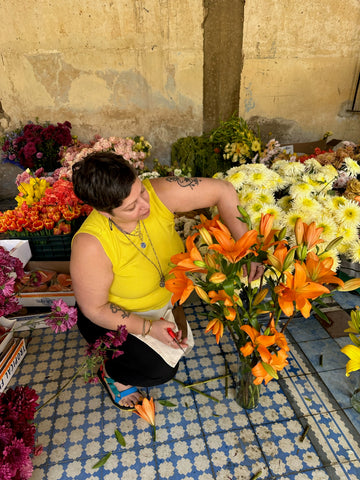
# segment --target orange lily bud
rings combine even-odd
[[[212,237],[208,230],[206,228],[202,227],[199,231],[201,237],[204,242],[208,245],[212,245],[213,243]]]
[[[193,263],[197,266],[201,268],[207,268],[207,266],[204,262],[199,260],[195,260]]]
[[[286,234],[286,227],[283,227],[280,231],[277,236],[279,240],[283,240],[285,238]]]
[[[283,265],[283,271],[286,271],[293,263],[295,256],[295,254],[296,252],[294,248],[290,250],[286,256]]]
[[[210,303],[210,300],[205,290],[204,290],[200,287],[199,286],[195,286],[195,291],[199,297],[201,299],[207,303]]]
[[[301,245],[302,241],[303,243],[304,230],[304,226],[302,221],[299,217],[296,221],[294,230],[296,239],[297,245]]]
[[[259,291],[256,295],[254,299],[253,304],[255,306],[262,302],[266,296],[268,292],[268,290],[267,288],[263,288],[263,289]]]
[[[224,282],[226,279],[227,278],[225,274],[221,272],[216,272],[212,274],[209,279],[210,282],[217,284]]]
[[[345,292],[347,291],[351,291],[360,288],[360,278],[354,278],[345,282],[343,286],[339,286],[336,290]]]
[[[297,247],[296,251],[298,259],[301,261],[304,261],[306,259],[307,253],[307,249],[306,245],[303,244],[303,245]]]
[[[276,256],[269,252],[267,254],[267,258],[271,265],[274,266],[277,270],[281,272],[282,270],[282,266],[280,261]]]
[[[325,252],[327,252],[336,247],[343,239],[343,237],[341,236],[334,239],[330,242],[329,243],[326,247],[324,251]]]
[[[216,269],[216,262],[213,255],[212,255],[208,253],[206,255],[205,253],[204,259],[206,263],[208,268],[211,269]]]

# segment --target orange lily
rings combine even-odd
[[[274,318],[272,318],[270,324],[270,331],[275,337],[275,343],[283,350],[287,352],[290,351],[285,335],[277,330],[275,326]]]
[[[173,293],[171,300],[173,305],[179,300],[181,304],[186,300],[194,289],[195,288],[193,283],[186,275],[183,271],[179,270],[174,270],[173,274],[174,276],[166,281],[165,285],[168,290]]]
[[[205,229],[210,231],[213,226],[214,228],[217,224],[218,219],[219,221],[220,216],[219,214],[215,215],[212,219],[209,220],[205,215],[201,214],[200,215],[200,222],[202,222],[194,227],[197,229],[205,228]]]
[[[178,254],[171,257],[171,262],[177,265],[169,272],[172,273],[175,269],[186,271],[191,271],[205,273],[207,272],[204,261],[199,251],[194,242],[194,240],[198,235],[197,233],[193,235],[186,238],[186,246],[187,252]],[[194,263],[197,261],[201,262],[204,266],[200,267]]]
[[[220,340],[223,335],[224,328],[223,324],[221,320],[217,318],[215,318],[208,322],[205,332],[206,333],[212,331],[213,333],[216,337],[216,341],[218,344]]]
[[[146,398],[142,399],[142,404],[139,404],[135,405],[135,413],[139,415],[139,416],[150,424],[153,428],[153,438],[155,442],[156,437],[155,414],[155,407],[153,398],[151,396],[150,401]]]
[[[305,319],[309,317],[311,309],[311,305],[308,299],[314,299],[325,293],[329,293],[329,289],[315,282],[310,282],[307,278],[305,266],[297,262],[295,265],[295,271],[294,276],[288,272],[285,272],[286,278],[286,284],[282,283],[275,288],[275,292],[278,296],[279,306],[286,316],[291,316],[294,312],[294,301],[297,309],[300,310]]]
[[[322,260],[313,252],[309,252],[306,259],[305,264],[306,273],[309,280],[322,284],[337,284],[344,287],[344,282],[340,278],[336,277],[335,272],[331,268],[334,262],[333,258],[329,257]]]
[[[276,353],[271,354],[270,361],[264,362],[271,366],[275,373],[282,370],[288,363],[287,358],[288,356],[286,350],[281,349]],[[256,377],[253,383],[256,385],[260,385],[264,381],[267,386],[268,382],[274,378],[278,378],[269,374],[263,366],[262,362],[258,362],[258,364],[253,367],[252,370],[253,375]]]
[[[244,325],[239,328],[244,331],[248,334],[251,339],[251,342],[248,342],[242,347],[240,349],[242,353],[245,357],[251,355],[256,348],[261,357],[264,362],[270,362],[271,355],[267,348],[275,343],[275,335],[261,335],[259,331],[253,327],[249,325]]]
[[[342,292],[348,291],[352,291],[357,289],[360,288],[360,278],[354,278],[345,282],[343,286],[340,286],[336,289],[339,291],[344,291]]]
[[[217,292],[212,290],[208,292],[208,295],[211,299],[210,303],[215,303],[219,301],[223,301],[225,305],[225,306],[229,307],[234,305],[234,300],[224,291],[226,290],[220,290]]]
[[[268,252],[267,258],[269,263],[276,268],[279,272],[282,272],[287,269],[283,267],[285,267],[285,261],[287,257],[289,252],[293,250],[292,249],[288,250],[284,242],[278,244],[275,249],[273,253]]]
[[[217,251],[229,260],[230,263],[235,263],[244,257],[249,253],[252,252],[251,247],[256,243],[257,235],[257,231],[253,230],[247,231],[239,240],[235,241],[232,237],[230,232],[225,225],[218,221],[217,224],[218,228],[211,228],[210,230],[211,234],[215,237],[219,244],[212,244],[208,248]]]
[[[259,236],[257,240],[261,250],[267,251],[270,246],[274,245],[275,241],[274,242],[274,237],[278,230],[276,229],[272,229],[273,224],[274,220],[274,216],[271,214],[262,214],[259,226]]]
[[[308,250],[312,249],[316,245],[323,242],[325,241],[319,237],[323,231],[323,227],[316,227],[315,221],[308,225],[299,218],[298,218],[295,225],[295,233],[298,246],[299,244],[305,244]]]

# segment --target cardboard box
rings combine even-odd
[[[28,240],[23,240],[15,239],[11,240],[7,239],[5,240],[0,240],[0,246],[4,247],[12,256],[17,258],[21,261],[24,266],[28,263],[31,258],[31,252]]]
[[[282,145],[283,149],[289,154],[293,153],[310,155],[314,153],[315,148],[319,148],[323,151],[332,149],[343,140],[334,139],[327,142],[325,138],[314,142],[297,143]]]
[[[26,346],[24,338],[16,338],[11,348],[6,355],[2,360],[0,364],[0,393],[3,392],[26,354]]]
[[[74,293],[71,291],[57,292],[42,291],[40,292],[23,293],[18,294],[20,305],[31,307],[38,306],[50,306],[54,300],[62,299],[70,306],[75,306],[75,300]],[[69,269],[70,261],[30,261],[26,266],[26,271],[49,270],[59,273],[69,273]]]
[[[9,344],[13,337],[13,328],[16,321],[12,319],[10,320],[4,317],[0,317],[0,325],[8,330],[8,332],[0,341],[0,354],[5,350],[8,344]]]

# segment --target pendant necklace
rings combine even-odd
[[[160,262],[155,249],[152,242],[144,223],[138,221],[138,224],[135,230],[136,233],[130,234],[121,229],[115,222],[113,222],[116,227],[138,251],[142,255],[154,266],[158,273],[160,278],[159,286],[162,288],[165,287],[165,276],[162,270]],[[158,266],[141,250],[146,248],[147,244],[144,240],[141,230],[141,223],[143,227],[152,249],[157,262]],[[140,245],[141,249],[135,244],[130,237],[131,235],[139,237],[140,241]]]

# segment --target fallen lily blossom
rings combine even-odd
[[[153,428],[153,438],[154,442],[156,439],[156,435],[155,414],[155,407],[153,398],[151,397],[149,401],[147,398],[143,398],[142,404],[139,404],[135,405],[135,411],[133,411],[137,414],[143,419],[149,423]]]

